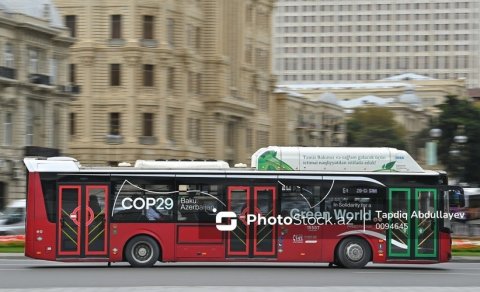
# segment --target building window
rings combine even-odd
[[[187,24],[186,34],[187,36],[187,47],[192,48],[196,47],[195,46],[194,42],[195,40],[194,30],[194,26],[190,24]]]
[[[4,123],[4,145],[7,146],[11,146],[12,144],[13,124],[12,117],[12,113],[6,113]]]
[[[253,19],[253,14],[254,10],[252,5],[250,3],[248,6],[247,4],[246,11],[245,15],[246,21],[248,24],[252,23]]]
[[[188,93],[193,93],[194,91],[194,73],[192,71],[188,71],[187,80],[188,85],[187,87]]]
[[[110,64],[110,85],[113,86],[120,86],[121,84],[121,68],[120,64]]]
[[[154,39],[154,16],[148,15],[144,15],[143,20],[143,39]]]
[[[253,148],[253,132],[252,128],[247,128],[246,131],[246,148],[249,149]]]
[[[200,95],[202,91],[202,74],[200,73],[196,73],[196,84],[195,88],[196,92],[194,92],[198,95]]]
[[[66,15],[65,18],[65,24],[68,29],[69,27],[70,32],[70,36],[73,38],[77,37],[76,36],[76,15]]]
[[[167,139],[172,142],[175,141],[174,130],[175,120],[175,116],[173,115],[168,115],[167,118]]]
[[[175,23],[173,18],[168,18],[167,21],[167,40],[169,45],[173,47],[174,45],[175,47],[174,38]]]
[[[253,63],[252,62],[253,50],[253,46],[251,44],[247,44],[249,45],[246,45],[245,52],[245,62],[249,64]]]
[[[152,113],[143,113],[143,131],[142,136],[150,137],[154,136],[154,114]]]
[[[5,44],[4,59],[4,63],[5,67],[10,68],[15,68],[15,62],[13,49],[13,45],[11,43],[7,43]]]
[[[149,64],[145,64],[144,67],[143,74],[144,86],[146,86],[150,87],[154,86],[154,65]]]
[[[29,107],[27,109],[26,128],[26,135],[25,146],[31,146],[33,145],[34,125],[34,112],[33,108]]]
[[[264,147],[269,145],[269,132],[267,131],[257,131],[257,147]]]
[[[122,38],[121,15],[111,15],[111,39],[120,39]]]
[[[199,27],[195,27],[195,49],[198,51],[201,47],[201,28]]]
[[[199,143],[200,141],[201,124],[201,120],[199,119],[192,118],[188,118],[188,139],[192,142]]]
[[[70,136],[75,136],[76,132],[76,114],[74,113],[70,113],[69,118],[69,122],[70,128],[69,126]]]
[[[54,123],[52,131],[53,141],[53,147],[56,148],[60,148],[61,138],[60,131],[63,127],[61,126],[63,126],[60,119],[60,108],[59,106],[55,106],[54,108],[53,119]]]
[[[29,64],[28,69],[29,67],[29,73],[39,73],[40,70],[39,65],[39,51],[36,49],[29,49],[28,52],[28,56]]]
[[[51,58],[50,61],[50,84],[56,84],[57,82],[58,68],[58,64],[59,62],[57,58]]]
[[[110,135],[119,136],[120,134],[120,113],[113,112],[115,113],[110,113],[110,126],[109,133]]]
[[[69,64],[69,80],[70,84],[74,85],[75,83],[76,85],[76,64]]]
[[[175,87],[174,81],[175,77],[175,68],[171,67],[170,66],[167,70],[167,87],[169,90],[173,90]]]
[[[225,146],[230,147],[234,147],[235,143],[235,133],[236,135],[235,126],[235,122],[231,121],[230,121],[226,124],[225,131],[226,129],[225,138]]]

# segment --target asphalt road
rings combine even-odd
[[[261,264],[255,263],[243,264],[206,264],[160,263],[152,268],[132,268],[123,263],[115,264],[108,268],[106,264],[88,264],[80,263],[70,264],[22,259],[0,259],[0,291],[97,291],[101,292],[164,291],[170,292],[191,291],[284,291],[292,292],[318,290],[329,291],[418,291],[426,292],[437,291],[458,291],[461,286],[462,292],[479,291],[480,283],[480,263],[467,263],[455,262],[431,265],[370,265],[360,270],[351,270],[336,268],[329,268],[324,264]]]

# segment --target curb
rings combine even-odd
[[[0,253],[0,259],[27,259],[27,257],[22,253]]]
[[[480,263],[480,256],[454,256],[451,260],[451,262],[476,262]]]

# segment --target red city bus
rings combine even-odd
[[[425,171],[402,162],[408,154],[389,148],[369,149],[359,154],[347,148],[336,148],[334,153],[348,154],[351,161],[364,161],[363,168],[367,159],[381,160],[379,149],[390,151],[387,158],[396,157],[398,168],[394,169],[391,164],[383,163],[378,171],[363,170],[350,166],[353,170],[339,170],[331,165],[325,170],[299,170],[288,158],[290,149],[278,148],[265,148],[252,157],[253,169],[229,168],[225,162],[180,162],[138,161],[134,167],[83,167],[75,159],[62,157],[43,159],[28,158],[24,160],[28,170],[28,183],[25,256],[37,259],[71,262],[95,261],[112,263],[127,261],[133,266],[151,266],[158,262],[212,261],[223,262],[249,261],[288,262],[323,262],[349,268],[360,268],[369,263],[436,263],[448,261],[451,257],[450,216],[448,208],[448,193],[450,189],[445,173]],[[329,152],[324,148],[297,148],[294,156],[308,161],[299,161],[307,167],[313,160],[332,159],[331,155],[308,156],[312,151]],[[347,158],[336,156],[335,162]],[[376,155],[364,156],[369,151]]]

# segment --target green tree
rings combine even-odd
[[[392,147],[400,149],[405,149],[406,145],[406,131],[403,126],[397,123],[393,118],[393,114],[388,110],[384,108],[373,107],[361,108],[356,110],[348,121],[347,124],[347,146],[364,147]]]
[[[439,106],[442,111],[438,118],[438,122],[437,127],[442,130],[442,135],[439,140],[439,158],[443,165],[445,165],[448,171],[458,176],[464,181],[475,184],[480,184],[480,109],[474,105],[471,101],[458,99],[456,96],[447,96],[446,103]],[[468,137],[467,141],[464,145],[460,145],[454,141],[454,137],[458,135],[464,135]],[[453,149],[461,151],[457,156],[451,154]]]

